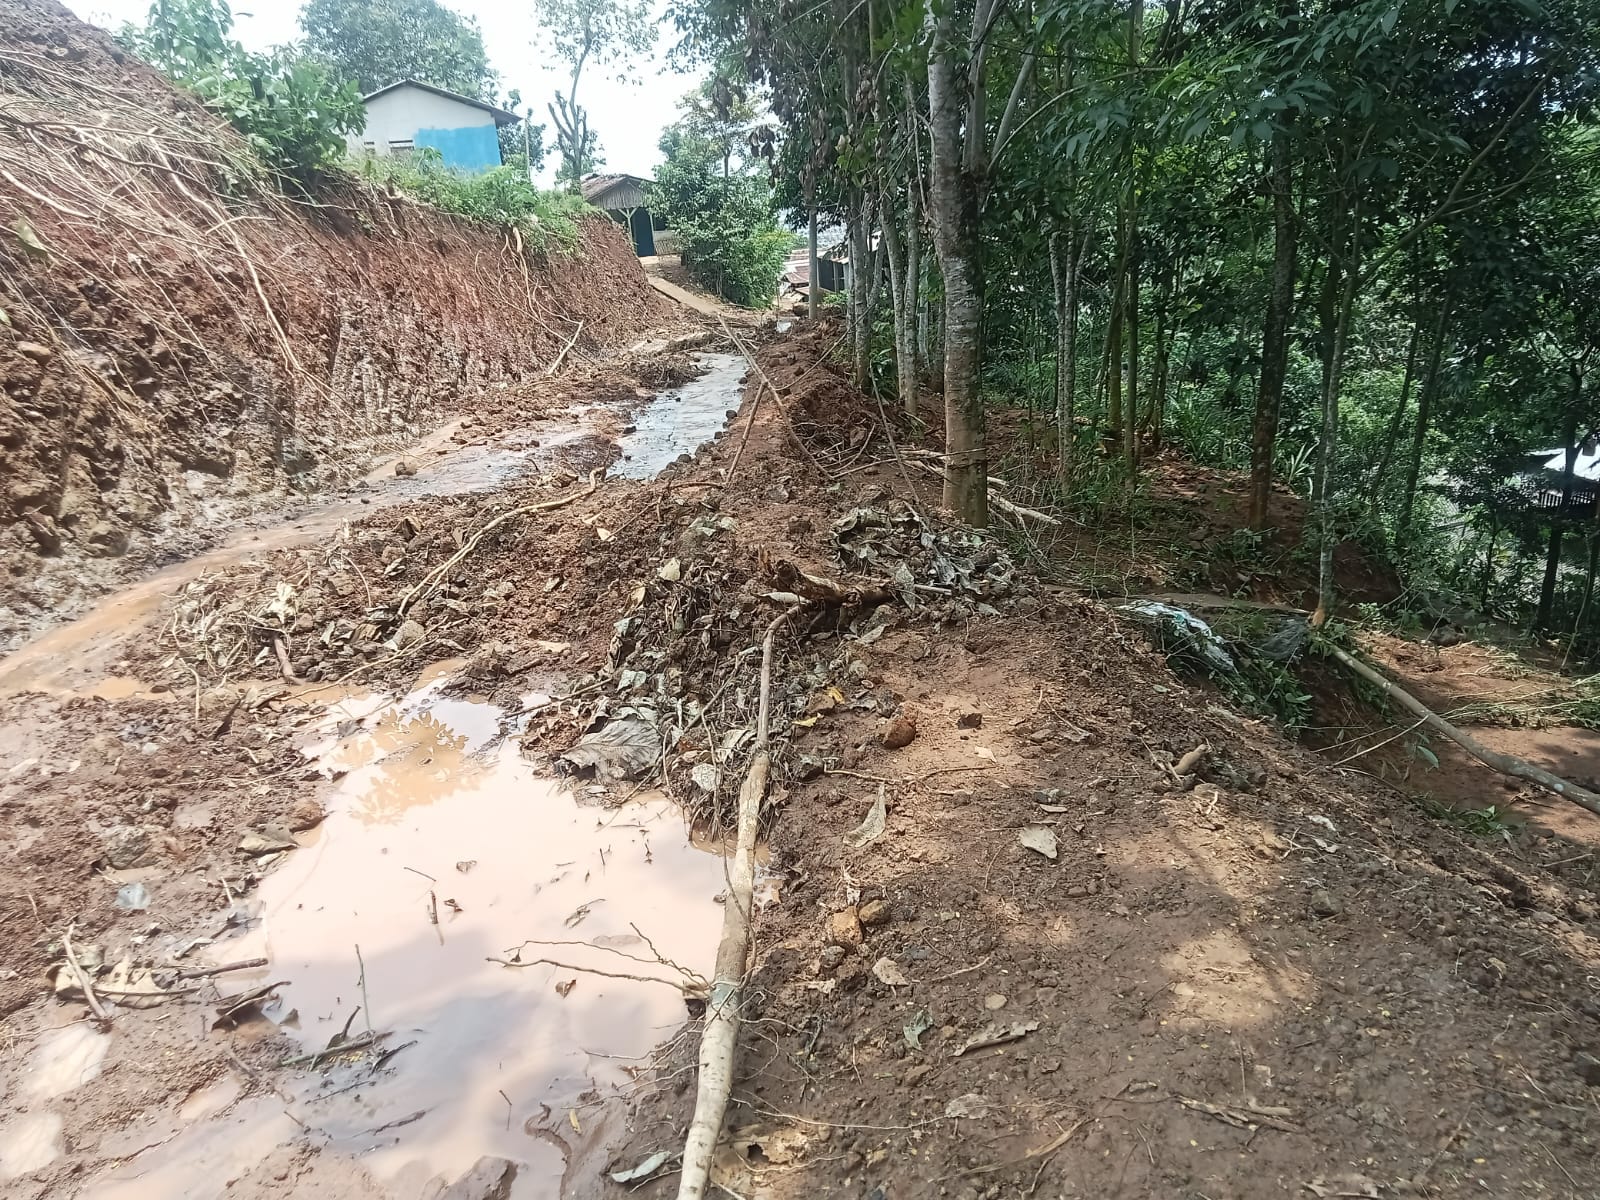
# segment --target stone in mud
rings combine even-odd
[[[126,553],[130,543],[130,535],[128,531],[108,521],[102,520],[95,523],[89,530],[84,539],[88,552],[94,557],[118,557]]]
[[[1319,888],[1312,891],[1308,903],[1309,910],[1313,916],[1320,918],[1326,918],[1338,915],[1344,911],[1344,906],[1343,902],[1326,889]]]
[[[395,464],[393,474],[398,477],[408,477],[416,475],[416,468],[407,461],[402,459]]]
[[[314,798],[306,798],[297,802],[291,809],[286,822],[287,828],[293,832],[303,832],[319,826],[326,817],[326,808]]]
[[[888,902],[880,898],[865,901],[858,907],[858,919],[863,926],[872,927],[880,926],[888,923],[892,917],[892,907]]]
[[[509,1200],[519,1169],[518,1164],[506,1159],[486,1156],[482,1158],[464,1175],[437,1195],[439,1200]]]
[[[107,867],[113,870],[125,870],[147,865],[153,860],[155,851],[152,828],[116,825],[102,834],[104,849],[103,857]]]
[[[917,727],[915,721],[909,713],[901,713],[890,720],[882,733],[882,742],[886,749],[897,750],[909,745],[917,736]]]
[[[827,930],[827,939],[830,944],[847,949],[854,949],[861,945],[864,937],[861,923],[856,909],[852,907],[830,915]]]

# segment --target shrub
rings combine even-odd
[[[363,129],[366,115],[354,84],[335,81],[325,69],[289,47],[266,54],[252,54],[231,38],[232,14],[226,0],[159,0],[151,6],[144,26],[125,25],[117,36],[124,45],[193,93],[210,109],[224,117],[247,138],[260,160],[305,188],[340,161],[345,149],[345,134]]]
[[[593,211],[580,197],[564,191],[544,191],[533,186],[520,166],[504,166],[476,174],[464,174],[445,167],[437,151],[425,148],[408,157],[364,157],[357,168],[367,179],[385,182],[438,209],[476,221],[520,231],[526,244],[540,253],[573,253],[579,245],[579,218]]]

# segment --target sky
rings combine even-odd
[[[676,118],[678,100],[697,83],[697,75],[679,73],[665,65],[665,52],[673,33],[664,27],[653,61],[628,63],[625,83],[588,68],[580,85],[579,102],[588,108],[590,126],[598,134],[607,171],[649,175],[660,160],[658,144],[662,129]],[[525,104],[536,103],[536,122],[546,125],[545,142],[551,148],[556,136],[544,106],[558,89],[565,92],[569,73],[565,68],[548,62],[549,54],[540,42],[535,0],[442,0],[451,10],[477,19],[492,66],[500,75],[502,92],[520,88]],[[234,36],[249,50],[262,50],[298,39],[299,0],[232,0],[235,22]],[[68,7],[83,19],[113,29],[130,20],[143,22],[151,0],[65,0]],[[553,174],[556,162],[553,153],[546,162],[546,183]],[[658,2],[656,12],[664,11],[664,2]]]

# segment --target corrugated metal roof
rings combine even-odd
[[[580,183],[580,189],[585,201],[601,209],[625,209],[642,207],[646,204],[645,187],[652,181],[647,178],[618,173],[606,174],[594,173],[584,176]]]

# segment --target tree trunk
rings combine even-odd
[[[1121,442],[1124,417],[1122,398],[1122,332],[1124,313],[1124,304],[1122,292],[1123,276],[1119,266],[1113,288],[1107,325],[1105,359],[1106,387],[1106,414],[1107,436],[1113,440],[1107,447],[1108,452],[1114,451]]]
[[[920,209],[915,195],[917,182],[914,178],[908,193],[905,285],[907,293],[905,303],[907,318],[905,334],[908,372],[902,388],[901,399],[908,416],[915,418],[919,416],[918,390],[922,372],[922,356],[919,352],[919,340],[924,334],[917,326],[921,305],[920,279],[922,270],[922,243]]]
[[[904,408],[911,415],[916,416],[916,389],[911,318],[907,308],[911,294],[906,257],[902,249],[891,197],[885,191],[880,204],[880,223],[882,242],[887,259],[891,294],[893,339],[895,356],[897,393]]]
[[[1348,212],[1336,213],[1331,226],[1329,261],[1321,305],[1325,360],[1321,406],[1322,421],[1319,450],[1317,498],[1319,541],[1318,604],[1311,621],[1313,628],[1321,628],[1333,615],[1335,599],[1334,555],[1337,543],[1336,510],[1336,474],[1340,427],[1340,405],[1343,364],[1352,312],[1360,279],[1360,201],[1356,201]],[[1340,245],[1348,239],[1349,257],[1345,259]],[[1348,218],[1348,235],[1342,218]]]
[[[1289,335],[1294,302],[1298,247],[1298,226],[1292,190],[1292,159],[1290,135],[1285,128],[1273,134],[1270,153],[1274,228],[1274,257],[1262,338],[1262,359],[1252,431],[1249,517],[1250,527],[1260,532],[1268,526],[1275,446],[1288,360]]]
[[[814,322],[818,314],[820,283],[820,266],[818,252],[819,218],[815,203],[815,180],[809,180],[807,186],[807,203],[809,211],[808,250],[809,267],[807,299],[807,317]]]
[[[987,526],[987,469],[984,416],[979,386],[982,303],[975,187],[963,164],[962,127],[966,107],[953,37],[953,7],[930,4],[928,19],[931,30],[928,77],[932,147],[931,218],[944,287],[944,374],[946,453],[943,504],[965,522],[978,527]],[[968,136],[982,136],[982,129],[969,129]]]
[[[869,252],[870,207],[864,192],[853,212],[849,236],[851,268],[850,290],[853,380],[858,387],[868,387],[870,372],[870,331],[871,323],[868,274],[872,265]]]
[[[1434,329],[1429,361],[1419,394],[1413,439],[1403,494],[1400,518],[1397,528],[1396,544],[1402,551],[1410,542],[1415,499],[1420,479],[1420,472],[1432,407],[1437,395],[1440,369],[1450,311],[1453,306],[1454,293],[1452,288],[1442,302]]]
[[[1421,322],[1417,320],[1413,322],[1402,386],[1395,410],[1386,430],[1382,453],[1371,483],[1370,513],[1376,517],[1380,509],[1383,487],[1397,448],[1399,435],[1409,403],[1410,392],[1414,381],[1415,369],[1420,344]]]
[[[1073,221],[1069,223],[1065,239],[1067,245],[1063,253],[1063,234],[1053,234],[1049,242],[1055,303],[1056,333],[1055,405],[1058,431],[1058,476],[1063,485],[1069,485],[1073,474],[1076,431],[1076,404],[1077,275],[1079,264],[1079,248]]]
[[[1535,622],[1536,628],[1545,632],[1552,632],[1553,612],[1567,521],[1567,511],[1571,503],[1575,484],[1579,417],[1579,401],[1583,377],[1575,369],[1572,373],[1573,387],[1567,408],[1563,442],[1564,454],[1560,507],[1551,515],[1549,545]]]
[[[1124,428],[1123,449],[1126,467],[1131,478],[1139,469],[1139,445],[1140,409],[1139,396],[1141,344],[1140,339],[1140,281],[1137,242],[1137,216],[1130,200],[1128,262],[1124,288],[1128,350],[1127,367],[1127,394],[1124,406]]]

